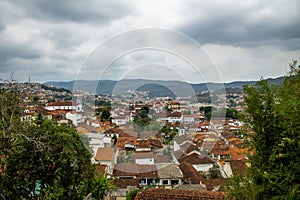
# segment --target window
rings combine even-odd
[[[179,180],[171,180],[171,185],[175,185],[179,184]]]
[[[167,180],[163,180],[162,183],[164,185],[168,185],[169,181]]]

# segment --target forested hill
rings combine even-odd
[[[74,82],[77,87],[75,88],[81,90],[95,93],[100,94],[111,94],[116,93],[120,90],[125,91],[134,88],[138,90],[144,91],[148,91],[150,96],[154,97],[165,96],[174,96],[173,92],[171,88],[182,88],[183,96],[186,88],[192,88],[196,94],[209,90],[216,90],[223,86],[221,83],[214,83],[210,82],[208,83],[190,84],[185,82],[177,81],[146,80],[140,79],[127,79],[119,81],[105,80],[99,80],[101,81],[93,80],[81,80],[65,82],[47,82],[46,84],[52,85],[71,90],[73,90]],[[258,81],[236,81],[234,82],[224,83],[225,91],[233,91],[240,92],[244,85],[248,84],[253,85]],[[266,80],[272,84],[282,84],[285,77],[279,77],[274,79],[270,78]]]

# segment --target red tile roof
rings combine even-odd
[[[129,177],[148,178],[157,178],[157,170],[155,165],[141,165],[130,163],[121,163],[123,164],[119,164],[115,165],[113,173],[113,176],[118,177]]]
[[[191,184],[200,184],[200,183],[202,179],[201,175],[197,172],[197,171],[192,165],[192,164],[184,162],[179,165],[179,166],[183,174],[185,179]]]
[[[114,148],[111,148],[106,147],[102,148],[98,148],[96,155],[94,159],[97,161],[111,161],[113,160],[114,152]]]
[[[134,186],[139,187],[139,179],[137,178],[128,178],[124,179],[115,179],[114,181],[114,185],[118,187],[119,188],[127,188],[129,186]]]
[[[229,161],[230,165],[231,168],[234,174],[236,171],[240,173],[245,173],[246,171],[246,166],[244,161],[240,160],[231,160]]]
[[[184,200],[221,200],[225,199],[225,193],[223,192],[214,192],[198,190],[174,190],[166,189],[151,188],[140,191],[137,195],[136,194],[135,200]]]
[[[207,156],[203,156],[196,153],[192,153],[192,154],[182,157],[178,159],[178,162],[183,163],[181,162],[186,162],[188,163],[197,165],[202,164],[213,164],[216,162],[214,161],[208,157]]]
[[[161,148],[163,147],[163,145],[161,141],[162,140],[156,139],[147,139],[149,140],[151,145],[156,147]]]
[[[106,172],[107,165],[99,165],[101,164],[95,166],[95,176],[98,177],[98,173],[101,173],[99,174],[104,175]]]
[[[79,104],[72,102],[71,102],[51,102],[46,105],[48,106],[75,106]]]

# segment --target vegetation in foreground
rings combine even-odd
[[[75,129],[65,125],[57,126],[53,121],[43,120],[41,116],[31,124],[22,122],[20,118],[21,112],[19,105],[20,95],[17,90],[13,90],[9,91],[1,89],[0,92],[0,158],[0,199],[82,199],[91,192],[93,199],[103,199],[107,191],[114,187],[111,181],[100,175],[96,179],[94,166],[90,162],[90,154],[81,141]]]
[[[247,86],[244,88],[245,94],[245,102],[246,114],[245,119],[248,125],[255,133],[249,135],[251,147],[255,153],[250,158],[251,165],[246,176],[238,175],[231,180],[228,186],[228,199],[294,199],[300,199],[300,111],[300,66],[294,60],[290,65],[290,70],[285,79],[283,85],[279,86],[269,85],[264,79],[253,86]]]

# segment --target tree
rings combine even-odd
[[[105,107],[101,109],[101,116],[100,119],[101,117],[101,122],[110,121],[111,116],[109,107]]]
[[[78,199],[82,198],[83,192],[83,186],[88,183],[93,176],[94,169],[90,162],[90,154],[81,142],[75,129],[67,127],[66,125],[57,126],[53,125],[51,121],[45,121],[39,126],[28,126],[26,132],[15,135],[15,142],[10,152],[6,156],[5,181],[16,183],[14,185],[6,184],[0,186],[11,193],[14,197],[25,198],[50,198],[51,196],[61,194],[60,199]],[[41,188],[37,193],[37,187]]]
[[[133,122],[139,126],[144,127],[149,125],[151,121],[151,120],[148,115],[149,113],[149,107],[145,106],[141,108],[140,113],[137,114],[134,118]]]
[[[82,199],[96,187],[106,192],[107,188],[105,182],[100,185],[95,180],[94,173],[95,169],[90,160],[91,155],[85,147],[75,129],[66,125],[57,126],[55,122],[41,119],[34,125],[20,121],[21,111],[18,106],[20,97],[17,92],[13,91],[0,90],[0,97],[1,98],[0,113],[1,117],[0,130],[0,197],[6,199]],[[99,199],[96,193],[92,195]]]
[[[98,173],[96,178],[93,180],[92,185],[92,197],[96,199],[104,199],[104,198],[109,190],[114,189],[117,187],[113,184],[113,180],[109,180],[106,175],[102,175],[99,173]]]
[[[229,118],[236,119],[240,118],[240,114],[239,114],[238,110],[237,110],[233,108],[226,108],[226,117]]]
[[[245,94],[246,121],[248,125],[255,133],[249,136],[251,147],[254,151],[254,155],[250,157],[251,167],[248,174],[242,178],[240,183],[231,184],[229,194],[235,196],[236,199],[299,199],[300,193],[300,159],[298,155],[300,154],[300,100],[300,67],[295,60],[290,65],[290,72],[285,78],[283,85],[277,87],[269,84],[263,79],[253,86],[247,86],[244,88]],[[249,193],[237,193],[237,186],[242,190],[247,189],[254,192],[249,197]]]
[[[211,117],[212,110],[213,110],[212,106],[207,106],[203,107],[200,107],[199,111],[200,109],[200,112],[203,112],[207,119],[209,121]]]
[[[126,196],[126,200],[134,200],[137,194],[137,193],[141,191],[141,189],[137,189],[130,191]]]

